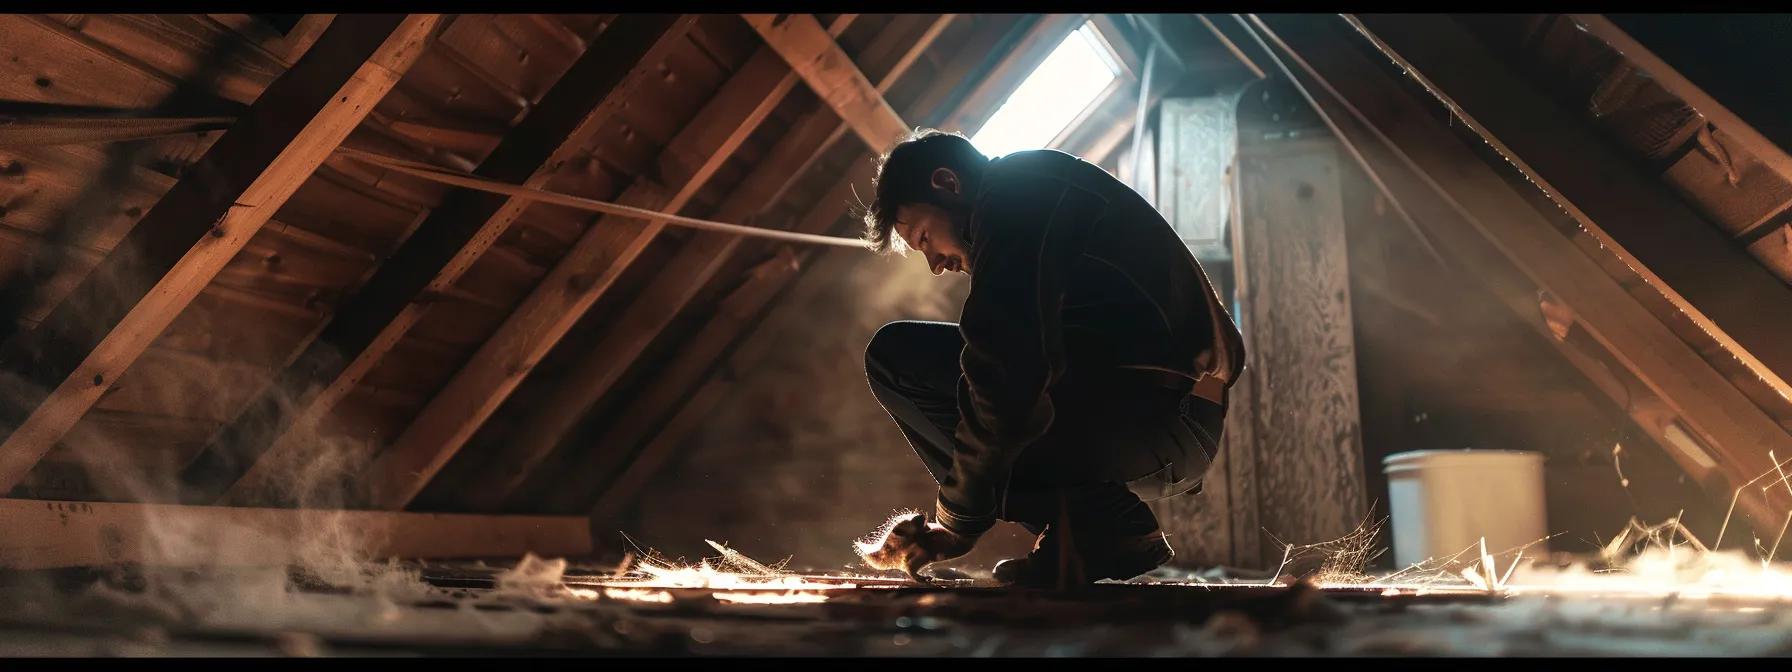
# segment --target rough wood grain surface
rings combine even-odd
[[[1247,336],[1256,383],[1251,415],[1256,437],[1247,453],[1255,464],[1260,527],[1288,544],[1318,543],[1344,536],[1360,522],[1365,508],[1354,348],[1337,153],[1333,140],[1258,140],[1242,135],[1239,162],[1242,249],[1235,252],[1250,283]],[[1263,554],[1281,555],[1272,545]]]

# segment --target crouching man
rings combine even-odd
[[[1021,151],[990,160],[961,135],[929,130],[914,133],[881,158],[873,202],[865,209],[866,237],[877,252],[918,250],[936,276],[948,270],[970,275],[970,290],[957,324],[900,320],[878,330],[865,355],[870,386],[940,486],[920,550],[922,564],[961,557],[1000,519],[1017,523],[1039,536],[1031,555],[998,563],[994,575],[1003,583],[1042,587],[1132,578],[1165,564],[1173,555],[1156,518],[1140,497],[1193,490],[1217,452],[1225,413],[1226,391],[1244,366],[1242,339],[1199,265],[1169,224],[1135,191],[1095,165],[1056,150]]]

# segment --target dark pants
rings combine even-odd
[[[1054,419],[1046,434],[1018,454],[999,519],[1019,523],[1037,534],[1048,524],[1066,521],[1085,538],[1139,536],[1159,531],[1158,520],[1128,485],[1176,472],[1185,480],[1195,479],[1216,454],[1224,409],[1159,382],[1124,370],[1078,371],[1074,364],[1048,391],[1054,406]],[[937,482],[950,471],[959,443],[954,436],[959,420],[957,395],[963,339],[956,324],[899,320],[881,327],[867,348],[867,371],[872,391],[899,426]]]

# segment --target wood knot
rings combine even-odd
[[[141,207],[133,206],[126,209],[124,212],[126,216],[134,219],[141,216],[143,212]]]
[[[53,84],[52,80],[47,77],[42,77],[40,76],[33,81],[35,85],[40,88],[50,88]]]
[[[103,374],[95,374],[93,378],[93,385],[98,386],[104,385],[105,381]]]
[[[577,292],[583,292],[591,288],[595,283],[596,275],[591,273],[580,273],[570,276],[567,280],[567,284],[570,289]]]

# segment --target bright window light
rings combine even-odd
[[[1119,69],[1090,24],[1086,23],[1070,35],[1038,66],[970,140],[985,155],[994,157],[1022,150],[1043,148],[1062,132],[1118,77]]]

